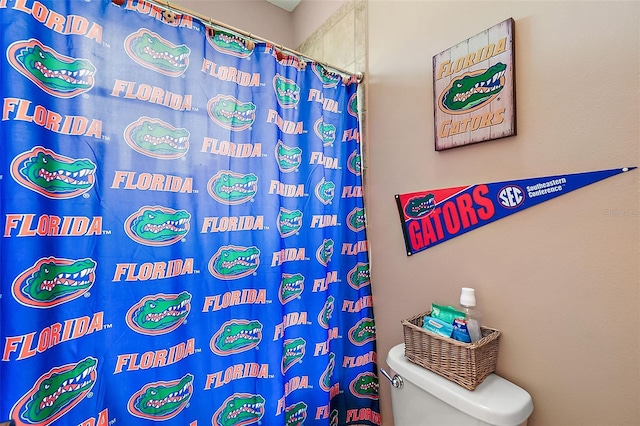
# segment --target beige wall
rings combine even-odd
[[[640,2],[370,1],[368,7],[368,177],[366,199],[379,366],[385,367],[386,352],[404,338],[400,320],[427,310],[432,302],[457,303],[461,286],[475,287],[486,324],[502,330],[497,372],[530,392],[535,406],[530,426],[640,425],[639,216],[639,170],[619,175],[531,208],[407,258],[393,194],[454,186],[639,165]],[[510,17],[515,18],[518,136],[439,152],[433,150],[432,56]],[[384,425],[392,425],[389,383],[381,378],[381,400]]]
[[[174,3],[219,22],[275,43],[288,47],[292,47],[291,13],[263,0],[179,0]],[[159,3],[165,3],[163,0]]]
[[[364,72],[366,65],[366,10],[367,2],[363,0],[349,0],[340,2],[336,1],[328,1],[327,5],[334,6],[341,2],[341,7],[337,10],[299,45],[296,50],[317,60],[352,73]],[[299,7],[303,8],[310,4],[323,4],[317,1],[302,1]],[[297,7],[294,11],[294,23],[298,22],[297,17],[302,15],[295,15]]]
[[[337,11],[349,0],[302,0],[292,13],[292,41],[294,47],[299,45],[306,41],[315,31],[332,18]]]

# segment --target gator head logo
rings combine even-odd
[[[285,340],[283,344],[283,353],[281,365],[281,371],[283,375],[284,373],[296,363],[301,362],[305,354],[306,346],[306,342],[303,338],[297,337],[299,338]]]
[[[185,156],[189,148],[189,140],[190,134],[185,128],[176,128],[169,124],[157,118],[141,117],[136,121],[129,124],[124,131],[124,138],[127,144],[134,150],[146,156],[158,159],[167,160],[177,159]]]
[[[316,258],[319,263],[323,266],[327,266],[334,252],[334,248],[335,242],[331,239],[324,239],[322,244],[318,248],[316,251]]]
[[[66,414],[83,400],[89,394],[97,379],[97,369],[98,359],[91,357],[87,357],[77,363],[55,367],[40,377],[29,391],[20,398],[12,407],[10,416],[18,425],[49,425]]]
[[[349,388],[352,394],[357,397],[378,400],[379,383],[377,376],[370,372],[359,374],[350,384]]]
[[[358,290],[370,284],[370,273],[369,264],[367,263],[358,262],[355,267],[350,270],[347,275],[347,280],[350,286],[355,289]]]
[[[435,208],[435,196],[432,194],[427,194],[423,197],[419,196],[410,198],[406,203],[404,207],[404,211],[406,216],[412,218],[418,218],[428,214]]]
[[[504,76],[506,69],[506,65],[502,63],[498,63],[485,70],[479,70],[468,73],[452,81],[448,87],[443,90],[438,106],[444,112],[448,114],[465,114],[481,108],[492,101],[504,87],[506,80]]]
[[[191,294],[185,291],[178,294],[165,294],[161,293],[147,296],[143,298],[129,309],[126,315],[126,323],[135,332],[146,335],[151,335],[155,336],[172,332],[185,322],[188,315],[191,309]]]
[[[66,199],[73,198],[88,192],[93,187],[95,180],[96,165],[88,159],[74,159],[58,154],[53,151],[40,146],[36,147],[15,157],[11,164],[11,174],[16,182],[26,188],[52,199]]]
[[[227,398],[212,416],[212,426],[243,426],[258,423],[264,415],[265,409],[265,400],[260,394],[236,393]]]
[[[332,124],[324,122],[322,118],[320,118],[314,123],[313,128],[315,133],[317,137],[321,139],[324,147],[333,146],[336,136],[336,126]]]
[[[285,412],[285,426],[302,426],[307,416],[307,410],[308,406],[303,402],[299,402],[290,406],[286,407]]]
[[[315,194],[317,198],[322,204],[326,205],[331,204],[335,194],[335,183],[330,181],[326,181],[324,176],[319,183],[315,187]]]
[[[212,337],[210,341],[210,348],[215,354],[224,356],[243,352],[258,346],[262,338],[262,331],[263,327],[262,323],[256,320],[251,321],[238,319],[234,319],[224,323],[216,333]]]
[[[348,228],[355,232],[358,232],[365,229],[365,220],[364,209],[356,207],[348,214],[347,219],[347,224]]]
[[[321,327],[325,329],[329,329],[329,321],[334,313],[335,307],[335,298],[329,294],[322,309],[318,315],[318,322]]]
[[[239,131],[247,129],[251,127],[256,117],[256,107],[253,103],[249,102],[244,103],[229,95],[218,95],[208,101],[207,110],[210,118],[218,125],[225,129],[233,131]]]
[[[75,299],[88,292],[95,282],[96,278],[95,272],[97,264],[94,260],[88,258],[76,260],[52,257],[40,258],[32,267],[24,271],[13,281],[12,290],[15,299],[25,306],[37,308],[50,308]]]
[[[96,69],[89,60],[69,57],[59,53],[35,39],[13,42],[6,51],[8,62],[20,73],[30,80],[49,95],[61,98],[71,98],[91,90],[94,85],[94,76]]]
[[[362,167],[361,156],[357,150],[350,154],[347,160],[347,167],[350,172],[357,176],[361,175]]]
[[[279,289],[279,300],[283,305],[293,300],[301,295],[304,289],[304,277],[301,273],[291,274],[283,273]]]
[[[179,241],[189,232],[191,215],[186,210],[174,210],[168,207],[156,206],[144,206],[128,217],[124,225],[125,233],[134,241],[140,244],[151,246],[167,246],[175,243]]]
[[[163,74],[168,76],[175,77],[181,76],[186,70],[189,64],[190,48],[185,45],[176,45],[165,39],[153,32],[145,28],[142,28],[136,32],[129,35],[124,42],[124,47],[127,54],[134,61],[146,68]]]
[[[207,190],[210,196],[215,200],[223,204],[232,205],[242,204],[253,199],[257,192],[257,186],[258,178],[254,173],[244,174],[238,173],[228,170],[220,170],[217,174],[210,178],[207,184]]]
[[[277,226],[280,234],[282,238],[285,238],[294,235],[298,233],[302,226],[302,222],[303,214],[300,210],[290,210],[280,207],[280,208],[277,220]]]
[[[233,34],[216,29],[214,32],[207,32],[207,40],[212,47],[219,52],[229,55],[241,58],[248,58],[253,52],[253,48],[248,47],[251,46],[246,39]]]
[[[155,421],[162,421],[170,419],[179,414],[188,404],[193,392],[193,384],[194,376],[188,373],[180,379],[169,381],[159,381],[146,384],[138,391],[131,396],[128,402],[128,412],[134,416]]]
[[[324,88],[335,88],[340,83],[341,79],[340,75],[333,73],[329,71],[319,63],[315,62],[312,65],[312,70],[322,83]]]
[[[350,341],[354,344],[360,346],[364,345],[368,342],[375,340],[375,324],[373,318],[363,318],[351,328],[350,328],[348,336]]]
[[[348,102],[348,105],[347,110],[349,114],[357,118],[359,113],[358,104],[358,99],[357,92],[354,92],[351,96]]]
[[[279,168],[281,172],[286,173],[297,171],[302,161],[302,149],[298,147],[290,147],[286,145],[281,141],[278,141],[275,148],[275,153]]]
[[[245,277],[252,274],[258,269],[260,262],[260,250],[254,246],[248,247],[229,245],[219,248],[209,261],[208,268],[211,274],[215,277],[224,280],[230,280]]]
[[[326,391],[326,392],[330,391],[331,387],[331,379],[335,366],[335,355],[332,351],[329,354],[329,360],[327,366],[321,376],[319,380],[319,384],[322,390]]]
[[[300,98],[300,88],[295,81],[276,74],[273,80],[273,85],[278,103],[282,108],[292,108],[298,105]]]

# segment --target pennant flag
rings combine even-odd
[[[395,196],[402,224],[407,252],[409,256],[490,223],[530,207],[596,182],[636,168],[635,166],[616,169],[490,183],[424,191],[404,194],[399,194]]]

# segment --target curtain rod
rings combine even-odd
[[[178,5],[172,4],[168,1],[163,3],[161,0],[143,0],[169,12],[177,11],[183,14],[198,18],[206,27],[207,25],[220,27],[248,38],[252,41],[258,41],[273,45],[283,51],[294,55],[301,59],[303,59],[307,62],[315,62],[333,71],[350,77],[354,79],[359,83],[363,80],[364,76],[362,72],[353,73],[318,60],[302,53],[285,47],[279,44],[236,28],[218,21],[194,11]],[[124,4],[126,0],[112,0],[112,2],[118,5]]]

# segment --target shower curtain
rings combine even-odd
[[[140,0],[129,0],[118,5],[107,0],[0,0],[2,118],[0,125],[1,301],[0,421],[11,418],[19,425],[147,425],[162,422],[172,425],[368,425],[380,423],[374,325],[361,180],[361,161],[355,78],[342,76],[319,64],[286,54],[268,42],[254,42],[183,13],[166,14],[156,5]]]

